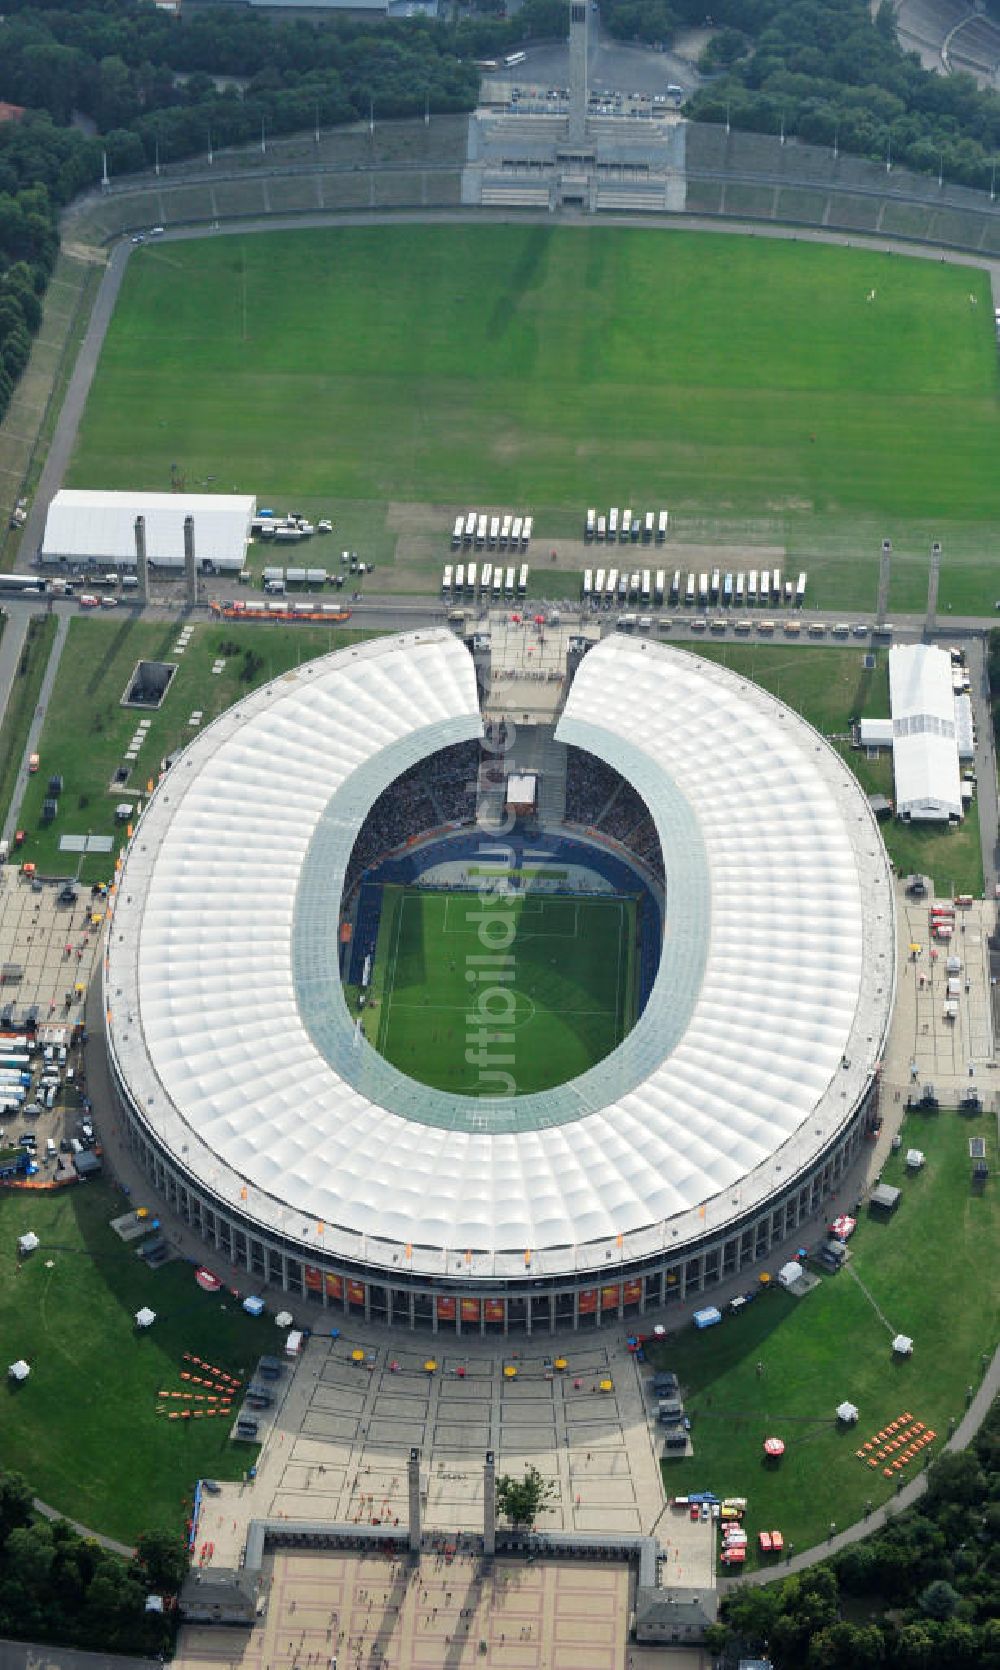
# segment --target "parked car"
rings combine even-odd
[[[676,1374],[672,1371],[664,1371],[655,1372],[650,1383],[652,1391],[657,1397],[676,1397],[679,1393],[679,1383]]]

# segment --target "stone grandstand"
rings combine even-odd
[[[684,214],[826,228],[969,250],[989,257],[1000,255],[1000,204],[973,190],[819,147],[703,124],[588,116],[583,141],[570,141],[567,115],[512,116],[482,109],[472,116],[434,117],[431,122],[386,123],[331,131],[270,142],[264,156],[258,147],[216,154],[211,168],[204,158],[125,178],[77,200],[64,214],[64,238],[70,243],[102,244],[149,226],[207,226],[282,218],[323,219],[342,214],[414,211],[429,216],[465,205],[489,211],[637,215]]]

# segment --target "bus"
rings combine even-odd
[[[596,602],[600,603],[603,599],[605,591],[605,569],[598,569],[596,572],[593,595]]]
[[[499,543],[501,549],[506,549],[509,543],[512,523],[512,517],[509,513],[502,517],[501,525]]]
[[[460,593],[464,590],[465,578],[465,569],[464,564],[460,564],[456,567],[454,579],[455,590]]]
[[[529,569],[527,563],[520,566],[517,582],[517,593],[518,597],[523,599],[526,595],[528,584],[528,579]]]
[[[795,602],[798,607],[803,607],[806,589],[807,576],[806,572],[800,572],[797,581],[795,595]]]
[[[499,540],[500,518],[495,516],[490,519],[488,538],[488,544],[490,548],[496,548]]]
[[[477,563],[471,562],[467,565],[465,588],[468,592],[475,594],[477,587]]]
[[[730,571],[725,573],[723,587],[723,600],[725,605],[731,606],[733,601],[734,585],[734,574]]]
[[[597,515],[596,534],[596,538],[598,542],[605,542],[606,536],[606,516],[602,514]]]
[[[518,67],[526,62],[527,56],[526,52],[522,50],[511,53],[503,58],[505,67],[510,68]]]
[[[464,526],[464,518],[460,516],[455,519],[451,543],[452,549],[456,549],[460,547],[462,543]]]
[[[661,509],[658,516],[657,535],[657,542],[662,543],[665,541],[668,524],[668,513],[666,509]]]
[[[748,578],[748,589],[747,593],[748,603],[751,607],[757,603],[758,584],[758,575],[756,570],[750,570]]]
[[[685,603],[688,605],[693,605],[695,600],[695,576],[693,572],[689,572],[687,578],[685,597]]]
[[[482,566],[480,583],[482,593],[485,597],[489,593],[492,583],[493,565],[485,562]]]
[[[664,601],[666,575],[664,570],[658,570],[655,575],[654,590],[654,602],[658,605],[662,605]]]
[[[670,605],[678,605],[680,598],[681,576],[681,571],[678,570],[673,573],[669,594],[669,601]]]
[[[770,570],[765,570],[761,572],[759,583],[759,598],[761,605],[766,606],[770,601]]]
[[[714,568],[711,575],[710,588],[710,597],[713,604],[717,603],[719,599],[720,589],[720,571]]]
[[[707,572],[703,572],[699,574],[698,585],[698,601],[700,606],[707,606],[709,595],[709,576]]]
[[[477,525],[477,515],[475,511],[469,511],[466,516],[463,537],[463,541],[465,545],[471,545],[474,539]]]
[[[609,541],[617,541],[618,533],[618,507],[612,507],[609,511],[607,531],[607,537]]]
[[[26,595],[41,595],[46,589],[45,580],[34,575],[15,573],[0,574],[0,589],[8,591],[19,592]]]
[[[585,538],[588,541],[593,541],[595,537],[596,527],[596,508],[588,508],[586,513]]]
[[[512,598],[515,594],[515,569],[511,566],[506,568],[504,580],[504,587],[505,595]]]
[[[584,602],[589,604],[592,598],[593,584],[593,575],[592,570],[586,569],[583,576],[582,595]]]
[[[623,510],[619,538],[621,543],[629,542],[631,537],[632,523],[632,511],[630,506]]]
[[[609,603],[613,601],[617,591],[618,573],[617,569],[612,568],[608,570],[605,598]]]
[[[652,541],[654,533],[654,513],[650,511],[645,514],[643,534],[643,543],[649,543]]]
[[[743,604],[745,595],[745,576],[743,572],[738,572],[736,582],[736,602],[739,606]]]
[[[453,569],[451,565],[446,565],[443,572],[442,589],[443,594],[451,591],[453,578]]]

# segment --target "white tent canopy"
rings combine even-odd
[[[18,1245],[19,1254],[27,1254],[32,1252],[38,1248],[40,1244],[39,1238],[34,1232],[28,1231],[19,1238]]]
[[[908,1356],[912,1354],[913,1350],[913,1341],[911,1337],[899,1334],[893,1340],[892,1345],[892,1349],[895,1354],[903,1356]]]
[[[8,1373],[9,1378],[19,1382],[22,1382],[27,1379],[30,1373],[30,1368],[28,1363],[23,1358],[9,1364]]]
[[[135,1320],[137,1325],[141,1330],[150,1327],[156,1319],[156,1313],[149,1308],[144,1306],[135,1313]]]
[[[889,659],[890,704],[892,717],[896,813],[900,817],[923,821],[945,822],[962,817],[962,799],[950,657],[946,652],[927,644],[893,646]]]
[[[292,1314],[287,1311],[280,1311],[275,1318],[276,1325],[280,1328],[290,1328],[294,1321]]]
[[[849,1401],[843,1401],[837,1408],[836,1412],[838,1419],[847,1424],[852,1424],[856,1423],[859,1417],[859,1410],[857,1406]]]
[[[184,522],[187,515],[193,518],[196,566],[200,569],[209,562],[216,570],[242,571],[256,502],[250,495],[152,493],[78,490],[63,489],[56,493],[49,507],[42,547],[42,561],[134,567],[136,559],[134,523],[138,515],[144,516],[147,558],[153,566],[182,569],[184,564]]]

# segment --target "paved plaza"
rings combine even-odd
[[[181,1635],[174,1670],[201,1670],[239,1666],[241,1670],[359,1670],[457,1670],[474,1665],[512,1670],[625,1670],[631,1580],[626,1566],[548,1560],[543,1563],[498,1560],[488,1568],[469,1554],[425,1554],[417,1564],[387,1555],[294,1552],[275,1554],[267,1614],[255,1631],[186,1627]]]
[[[237,1565],[251,1517],[393,1525],[408,1523],[406,1464],[412,1445],[421,1449],[422,1520],[425,1531],[481,1532],[483,1524],[483,1469],[486,1450],[494,1451],[498,1473],[520,1474],[533,1463],[555,1487],[540,1529],[647,1535],[661,1515],[665,1502],[648,1403],[637,1364],[619,1339],[590,1339],[566,1345],[567,1371],[558,1372],[538,1348],[503,1355],[496,1341],[461,1340],[450,1352],[439,1338],[433,1359],[411,1339],[369,1329],[335,1338],[314,1336],[281,1385],[281,1399],[253,1481],[224,1485],[219,1496],[205,1498],[197,1543],[215,1565]],[[704,1577],[678,1572],[677,1581],[702,1582]]]
[[[97,962],[105,902],[91,896],[90,886],[78,888],[75,904],[59,904],[59,886],[40,883],[38,891],[12,865],[0,865],[0,962],[3,966],[0,1005],[12,1003],[19,1017],[31,1007],[37,1007],[39,1024],[82,1022],[85,996]]]
[[[897,890],[898,946],[897,998],[886,1057],[884,1083],[887,1098],[897,1104],[929,1083],[933,1085],[942,1105],[954,1105],[963,1092],[975,1088],[989,1110],[996,1110],[1000,1093],[994,1050],[988,939],[994,908],[980,901],[956,912],[954,937],[947,943],[937,943],[930,935],[929,914],[934,898],[932,891],[924,900],[907,899],[900,885]],[[949,956],[958,956],[962,964],[957,1018],[944,1018],[947,980],[946,962]]]

